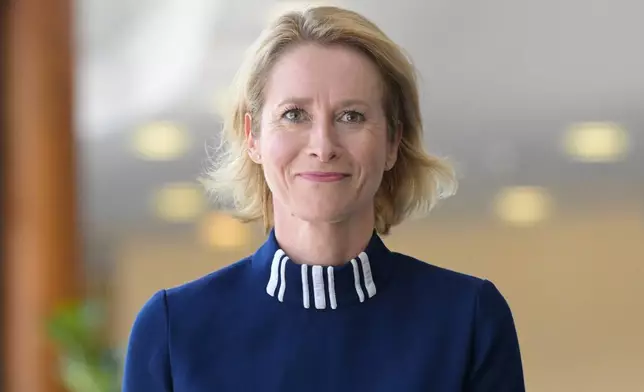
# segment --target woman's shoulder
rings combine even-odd
[[[221,302],[224,298],[228,302],[235,292],[245,290],[248,283],[247,275],[251,267],[250,256],[215,271],[188,282],[166,289],[168,306],[177,309],[186,309],[205,306],[213,306],[217,302]]]
[[[468,390],[498,390],[506,385],[504,390],[523,391],[524,386],[521,356],[513,314],[506,298],[490,279],[477,277],[427,263],[406,255],[396,254],[397,260],[404,275],[406,299],[413,296],[414,301],[407,301],[416,307],[415,321],[422,326],[440,324],[447,332],[442,336],[451,336],[458,342],[466,342],[471,364],[471,373],[468,377]]]
[[[492,280],[485,277],[476,276],[442,267],[401,253],[393,253],[399,266],[399,270],[405,284],[409,289],[417,293],[422,293],[421,298],[438,299],[442,302],[448,302],[452,305],[459,303],[465,307],[474,310],[482,306],[505,310],[508,306],[505,298]]]
[[[207,293],[233,289],[243,282],[243,277],[251,267],[250,257],[246,257],[229,265],[192,280],[167,289],[168,296],[174,298],[191,298],[195,296],[200,296]]]
[[[225,267],[190,281],[171,287],[158,290],[147,300],[139,312],[138,318],[144,318],[147,313],[165,313],[170,322],[175,319],[190,319],[203,313],[203,309],[223,306],[236,296],[237,291],[244,292],[248,281],[245,277],[250,267],[250,258],[245,258]]]
[[[436,285],[448,289],[450,288],[460,290],[475,290],[486,281],[486,279],[440,266],[427,261],[424,261],[403,253],[391,252],[398,267],[402,274],[407,274],[412,280],[417,281],[422,284],[431,284],[435,287]]]

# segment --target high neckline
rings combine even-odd
[[[340,309],[350,304],[366,302],[378,294],[385,286],[393,267],[390,258],[390,252],[378,235],[374,232],[366,248],[355,258],[337,266],[325,266],[295,263],[280,247],[276,239],[274,230],[271,230],[266,241],[253,255],[252,262],[257,284],[262,286],[263,295],[271,296],[276,301],[312,310],[331,310]]]

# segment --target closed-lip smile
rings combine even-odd
[[[297,175],[306,180],[314,182],[333,182],[340,181],[350,176],[346,173],[336,172],[311,171],[309,172],[302,172]]]

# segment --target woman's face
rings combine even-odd
[[[366,56],[354,50],[340,46],[323,46],[308,44],[295,47],[282,55],[270,73],[264,93],[265,104],[261,113],[260,132],[253,136],[251,132],[251,117],[246,115],[246,134],[252,159],[262,165],[265,177],[272,194],[276,219],[280,216],[293,216],[311,222],[339,222],[357,216],[373,215],[374,197],[381,183],[383,172],[394,165],[398,148],[398,136],[393,143],[387,135],[387,123],[383,107],[383,90],[382,81],[377,68]]]

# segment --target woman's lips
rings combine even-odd
[[[316,182],[335,182],[340,181],[348,177],[349,175],[344,173],[336,172],[304,172],[297,175],[306,180]]]

